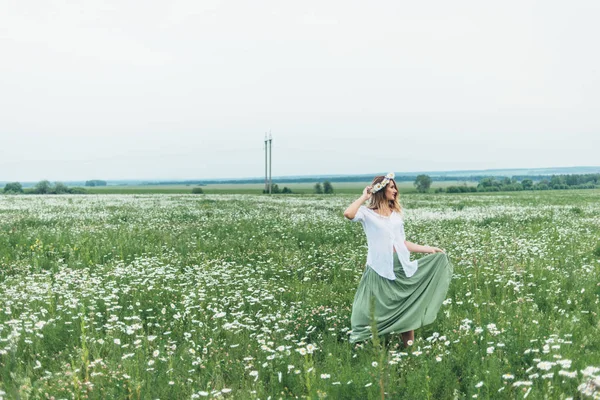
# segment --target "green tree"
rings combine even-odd
[[[72,187],[68,189],[68,193],[73,194],[85,194],[88,192],[82,187]]]
[[[281,190],[278,185],[279,184],[273,183],[271,187],[271,193],[273,194],[277,194],[281,193]],[[269,189],[267,188],[268,189],[263,189],[263,193],[265,194],[269,194]]]
[[[203,194],[204,192],[202,188],[200,187],[195,187],[193,188],[192,189],[192,194]]]
[[[317,182],[314,186],[314,190],[316,194],[322,194],[323,192],[323,188],[321,184],[322,183]]]
[[[530,179],[525,179],[521,181],[521,185],[522,185],[524,190],[528,190],[533,188],[533,181]]]
[[[332,184],[328,181],[324,181],[323,184],[323,192],[326,194],[333,194],[334,192],[334,190]]]
[[[498,181],[493,177],[488,177],[480,180],[478,187],[484,188],[499,187],[501,183]]]
[[[417,176],[415,180],[414,185],[416,187],[417,191],[421,193],[428,192],[430,187],[431,187],[432,180],[430,176],[423,174]]]
[[[577,175],[567,175],[566,178],[566,184],[570,186],[574,186],[579,184],[579,176]]]
[[[60,182],[55,182],[55,184],[51,191],[51,193],[56,194],[64,194],[69,192],[69,189],[64,183]]]
[[[33,193],[38,194],[47,194],[51,193],[52,189],[52,187],[49,181],[47,180],[42,180],[36,184],[33,190]]]
[[[555,187],[561,187],[559,186],[565,183],[565,180],[563,176],[553,175],[550,180],[550,186]]]
[[[18,182],[10,182],[12,183],[7,183],[4,188],[4,193],[9,194],[23,193],[23,189],[21,184]]]

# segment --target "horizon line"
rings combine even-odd
[[[137,181],[145,182],[160,181],[232,181],[265,179],[265,176],[256,176],[252,177],[224,178],[129,178],[107,179],[96,178],[86,179],[70,179],[58,180],[42,179],[33,181],[29,180],[18,181],[14,180],[0,180],[3,183],[13,182],[32,183],[39,182],[45,180],[52,182],[81,182],[95,180],[100,180],[108,182]],[[442,176],[449,173],[461,173],[470,174],[478,172],[479,173],[498,171],[517,171],[528,170],[532,171],[539,170],[567,169],[587,169],[596,168],[600,171],[600,166],[579,166],[561,167],[553,166],[555,167],[513,168],[473,169],[465,170],[436,170],[416,171],[398,172],[394,171],[397,175],[438,174],[433,176]],[[383,173],[362,173],[346,174],[318,173],[320,174],[296,175],[283,175],[273,176],[272,179],[279,179],[324,177],[373,176],[380,175]]]

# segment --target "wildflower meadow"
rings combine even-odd
[[[364,270],[367,248],[361,225],[344,220],[342,212],[361,193],[328,195],[185,195],[181,194],[0,196],[0,399],[197,399],[206,398],[259,399],[299,398],[366,399],[567,399],[600,399],[600,190],[567,190],[547,192],[436,194],[401,194],[408,241],[444,248],[455,268],[448,295],[435,322],[415,332],[415,344],[403,349],[399,335],[377,338],[354,346],[348,342],[353,295]]]

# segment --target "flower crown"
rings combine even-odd
[[[395,178],[395,174],[393,172],[389,172],[382,181],[374,185],[371,190],[371,193],[375,193],[387,186],[390,181],[391,180]]]

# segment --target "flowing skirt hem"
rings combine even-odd
[[[396,280],[389,280],[380,276],[373,270],[367,266],[359,284],[354,300],[351,319],[352,325],[352,332],[349,339],[351,343],[367,340],[372,337],[371,321],[374,316],[378,336],[411,331],[430,324],[436,320],[437,314],[445,298],[453,272],[453,267],[445,253],[435,253],[424,257],[418,260],[418,270],[413,276],[407,278],[399,262],[395,262],[394,269]]]

